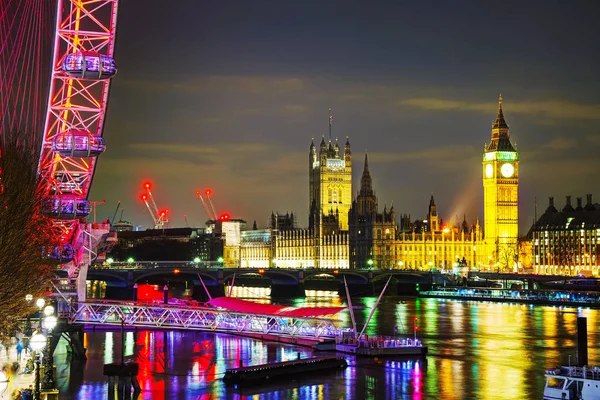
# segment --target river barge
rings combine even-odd
[[[326,370],[339,369],[345,369],[348,365],[344,357],[336,356],[328,356],[326,357],[315,357],[290,361],[265,364],[236,368],[226,370],[223,380],[227,385],[251,385],[263,383],[276,379],[283,379],[302,374]]]

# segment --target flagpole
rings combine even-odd
[[[329,108],[329,140],[331,143],[332,120],[332,110],[333,109]]]

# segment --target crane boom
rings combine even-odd
[[[212,201],[210,192],[207,191],[207,195],[208,201],[212,210],[214,217],[215,222],[217,219],[217,215]]]
[[[112,218],[110,222],[112,226],[114,223],[114,219],[115,219],[120,207],[121,203],[120,199],[117,204],[117,206],[114,213]]]
[[[200,199],[207,214],[209,219],[217,220],[216,219],[216,214],[215,216],[211,215],[211,212],[206,203],[199,190],[195,193],[197,194],[199,199]]]
[[[159,213],[158,208],[156,204],[153,196],[152,193],[148,187],[148,189],[147,191],[152,205],[155,213],[157,214]]]
[[[144,202],[150,214],[154,224],[155,228],[156,228],[158,224],[158,220],[157,217],[153,211],[151,206],[147,199],[144,199]]]

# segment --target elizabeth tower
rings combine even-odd
[[[513,266],[518,236],[518,199],[519,165],[518,154],[510,140],[509,128],[503,116],[502,103],[502,97],[500,94],[497,117],[492,126],[491,142],[485,147],[483,158],[484,214],[484,233],[487,252],[489,259],[488,265],[494,263],[509,267]]]

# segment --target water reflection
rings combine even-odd
[[[543,370],[557,364],[568,362],[568,356],[576,354],[574,337],[577,315],[587,316],[588,320],[590,364],[599,365],[598,311],[593,310],[437,300],[433,299],[405,300],[390,297],[383,299],[366,330],[368,334],[394,334],[394,326],[401,334],[412,336],[412,321],[417,316],[420,327],[418,334],[429,347],[430,355],[425,362],[416,360],[359,358],[347,357],[349,367],[343,371],[333,371],[239,391],[226,388],[220,380],[227,368],[286,360],[319,355],[306,348],[263,342],[240,337],[202,332],[178,331],[142,331],[125,333],[125,360],[138,362],[140,366],[141,399],[341,399],[476,399],[541,398],[544,383]],[[107,331],[87,332],[84,339],[88,349],[88,360],[84,367],[60,368],[59,387],[64,394],[61,399],[86,399],[105,398],[107,385],[101,369],[104,362],[120,361],[121,333]],[[344,299],[336,298],[328,300],[307,298],[294,300],[293,305],[340,305]],[[361,329],[371,310],[364,308],[356,311],[357,326]],[[356,305],[369,306],[375,304],[375,297],[352,300]],[[56,354],[57,365],[66,362],[66,350],[61,345]],[[350,323],[348,313],[342,315],[347,327]]]

